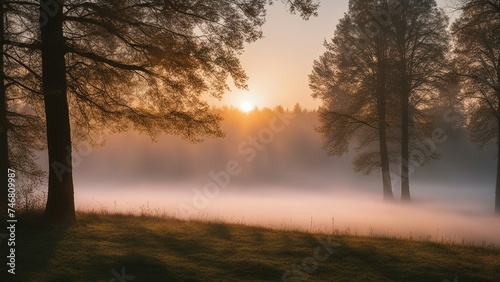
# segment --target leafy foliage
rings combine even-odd
[[[401,112],[403,92],[409,96],[410,149],[415,149],[419,140],[430,135],[433,122],[434,105],[438,103],[441,93],[450,89],[445,79],[448,58],[449,36],[446,30],[447,19],[443,11],[437,8],[435,1],[408,1],[349,1],[349,11],[337,25],[334,37],[324,43],[326,51],[314,64],[310,80],[310,87],[313,92],[312,97],[323,100],[323,105],[320,110],[321,124],[318,130],[322,135],[325,142],[324,148],[329,154],[339,156],[353,148],[359,152],[358,157],[354,160],[355,170],[368,174],[380,167],[380,152],[376,143],[380,140],[380,119],[384,120],[387,127],[388,158],[392,164],[400,163],[401,125]],[[386,114],[381,117],[377,108],[378,104],[381,79],[384,79]],[[426,152],[425,160],[438,157],[432,152]],[[356,145],[351,147],[351,141],[356,141]],[[403,83],[409,85],[404,90]]]
[[[500,101],[500,32],[500,1],[472,0],[474,1],[464,1],[462,8],[463,14],[453,23],[452,30],[456,39],[455,53],[457,71],[461,79],[462,92],[460,97],[468,117],[467,124],[473,141],[481,146],[498,142],[499,127]]]

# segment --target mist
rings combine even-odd
[[[383,203],[380,172],[368,176],[354,172],[352,168],[353,152],[340,157],[330,157],[321,149],[322,141],[315,128],[318,124],[316,111],[290,114],[267,110],[246,114],[233,110],[222,111],[224,117],[223,128],[227,135],[221,139],[208,139],[194,145],[174,136],[158,136],[156,143],[146,136],[131,132],[102,136],[108,141],[101,147],[91,148],[82,143],[80,152],[75,152],[78,158],[74,162],[76,207],[80,210],[105,210],[109,212],[144,213],[173,216],[186,219],[219,220],[281,229],[328,233],[391,236],[425,240],[481,244],[485,242],[500,246],[500,220],[493,215],[496,159],[493,148],[478,149],[469,142],[465,130],[445,123],[436,125],[446,133],[446,141],[433,147],[442,157],[424,166],[415,168],[410,180],[413,203]],[[393,179],[393,189],[396,199],[400,197],[397,179]]]

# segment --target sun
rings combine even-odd
[[[253,110],[254,107],[253,106],[250,102],[246,101],[244,101],[240,106],[240,110],[246,113],[248,113]]]

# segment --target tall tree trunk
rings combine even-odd
[[[0,5],[0,47],[2,52],[0,55],[0,192],[0,207],[2,210],[0,214],[5,216],[7,209],[7,192],[8,182],[7,171],[9,167],[8,142],[8,131],[7,108],[4,66],[4,41],[5,37],[4,20],[4,5],[2,2]]]
[[[42,79],[47,131],[47,140],[49,160],[49,182],[47,203],[45,211],[45,218],[48,222],[63,225],[77,225],[74,204],[74,191],[72,175],[71,139],[70,122],[67,94],[65,50],[65,43],[63,35],[63,9],[64,1],[41,0],[40,7],[42,50]],[[49,16],[42,18],[47,9],[51,9]]]
[[[385,33],[379,38],[377,56],[378,56],[377,69],[378,74],[377,97],[377,103],[379,123],[379,138],[380,156],[383,184],[383,196],[384,200],[393,200],[393,196],[390,172],[390,167],[389,162],[387,140],[386,106],[386,86],[387,80],[386,75],[387,71],[386,60],[386,42]]]
[[[379,123],[379,127],[380,143],[379,141],[380,151],[381,165],[383,181],[383,196],[384,200],[392,200],[393,198],[392,186],[391,182],[389,160],[388,156],[387,137],[387,129],[385,115],[385,94],[380,97],[378,102],[379,106],[379,112],[380,118]]]
[[[409,92],[408,79],[406,73],[406,68],[402,68],[402,100],[401,98],[402,106],[402,125],[401,148],[401,197],[402,201],[410,201],[411,199],[410,195],[409,178],[409,97],[410,93]],[[406,62],[403,63],[406,65]]]

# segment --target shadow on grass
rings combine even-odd
[[[102,259],[96,258],[95,265],[99,267],[94,270],[99,273],[106,273],[110,277],[105,281],[109,281],[114,278],[116,282],[129,281],[185,281],[185,279],[190,277],[184,277],[179,275],[174,272],[176,266],[166,264],[160,260],[152,256],[146,256],[137,252],[131,251],[129,254],[115,258],[111,261],[106,259]]]
[[[215,236],[215,237],[227,240],[229,240],[233,239],[230,229],[227,224],[212,223],[214,224],[208,224],[205,231],[207,235],[211,236]]]
[[[320,245],[316,235],[272,230],[243,226],[122,216],[86,214],[79,216],[81,227],[69,229],[47,228],[35,221],[24,221],[18,232],[17,281],[110,281],[114,278],[115,282],[132,281],[279,281],[285,271],[301,265],[306,258],[314,256],[315,249]],[[340,244],[325,261],[319,262],[317,271],[310,275],[312,281],[441,281],[458,276],[460,281],[495,281],[498,272],[494,270],[498,265],[498,251],[483,251],[473,248],[378,238],[368,238],[335,236],[332,241]]]
[[[249,281],[256,280],[271,280],[275,281],[280,279],[283,274],[284,270],[279,268],[262,262],[256,261],[240,261],[231,263],[231,271],[235,277],[240,278],[237,280],[245,280]]]
[[[16,231],[16,274],[7,276],[5,281],[41,281],[39,275],[49,268],[51,259],[54,257],[54,253],[62,239],[70,228],[66,227],[57,227],[45,224],[43,220],[43,212],[35,212],[31,213],[19,214],[17,218]]]
[[[443,281],[447,278],[460,277],[459,281],[492,281],[483,279],[483,270],[481,264],[464,261],[457,263],[456,256],[464,257],[463,248],[458,246],[446,245],[430,242],[424,243],[393,240],[384,238],[374,241],[368,238],[364,243],[348,242],[334,252],[332,256],[331,260],[341,262],[337,269],[343,269],[342,264],[359,266],[356,272],[360,273],[373,274],[395,281]],[[485,251],[493,254],[499,255],[493,251]]]

